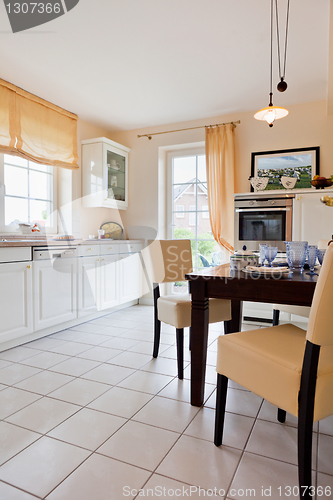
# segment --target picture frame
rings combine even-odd
[[[251,191],[255,191],[263,190],[267,191],[293,189],[306,189],[310,188],[315,189],[311,184],[311,181],[315,175],[319,175],[320,147],[312,147],[259,152],[255,152],[251,154],[251,177],[259,181],[258,185],[266,183],[260,183],[259,177],[269,178],[267,184],[264,189],[252,187],[255,182],[251,182]]]

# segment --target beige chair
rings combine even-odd
[[[310,313],[310,307],[300,306],[296,306],[281,304],[273,304],[273,326],[279,325],[279,320],[280,312],[284,312],[308,318]],[[326,248],[329,244],[331,240],[323,239],[318,241],[318,249],[322,249]]]
[[[154,288],[154,338],[153,357],[156,358],[158,354],[160,340],[161,322],[171,325],[176,328],[176,335],[178,370],[178,378],[183,379],[183,350],[184,328],[191,326],[191,296],[189,293],[160,296],[160,291],[159,284],[175,282],[181,282],[185,280],[185,274],[192,271],[192,261],[191,244],[190,240],[156,240],[151,242],[142,252],[148,276],[153,284]],[[213,299],[209,299],[209,322],[212,323],[231,320],[231,304],[229,300]]]
[[[217,370],[218,374],[215,431],[215,445],[219,446],[222,442],[223,426],[228,378],[240,384],[274,405],[298,417],[298,458],[299,484],[303,491],[311,485],[312,426],[314,422],[333,414],[333,329],[332,316],[333,278],[333,243],[327,250],[317,283],[312,303],[307,332],[291,324],[282,325],[244,332],[233,333],[218,337]],[[311,499],[310,493],[308,489],[300,499]]]

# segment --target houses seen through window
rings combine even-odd
[[[193,265],[194,269],[198,269],[208,266],[216,265],[220,259],[219,247],[214,238],[211,229],[209,217],[208,204],[206,169],[205,154],[190,155],[186,156],[175,153],[172,157],[172,237],[175,239],[190,239],[192,248],[193,260]]]
[[[54,188],[54,178],[53,167],[46,165],[41,165],[13,155],[4,154],[0,156],[0,184],[4,185],[4,188],[0,194],[0,199],[3,210],[1,210],[1,226],[14,229],[18,222],[38,223],[40,227],[50,228],[53,224],[54,220],[53,213],[55,209]]]

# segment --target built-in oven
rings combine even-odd
[[[254,251],[259,250],[259,243],[265,243],[271,246],[277,246],[280,253],[285,251],[285,247],[284,242],[292,239],[292,210],[293,196],[289,195],[269,195],[263,194],[254,198],[253,195],[235,196],[235,227],[234,244],[235,250],[239,250],[245,245],[248,250]]]

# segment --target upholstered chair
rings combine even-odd
[[[228,334],[218,338],[217,369],[218,374],[215,431],[214,443],[218,446],[222,444],[223,427],[228,377],[278,407],[298,417],[298,465],[300,489],[304,494],[301,499],[311,499],[310,491],[304,489],[311,486],[312,423],[333,414],[333,333],[332,310],[333,284],[333,243],[327,249],[315,290],[310,313],[307,331],[290,324],[276,326],[249,331]]]
[[[184,327],[191,327],[191,297],[190,293],[176,294],[161,296],[159,284],[165,283],[180,282],[185,281],[185,274],[192,271],[192,261],[191,244],[190,240],[153,240],[142,252],[148,276],[153,284],[154,306],[154,337],[153,356],[155,359],[158,355],[160,340],[161,322],[171,325],[176,328],[176,336],[178,371],[179,380],[183,378],[183,357]],[[209,299],[209,322],[214,323],[224,321],[229,321],[231,318],[231,304],[229,300],[215,299]]]

